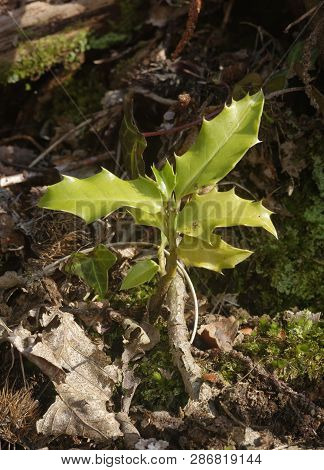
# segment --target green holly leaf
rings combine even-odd
[[[211,235],[210,244],[199,238],[191,237],[185,235],[177,248],[178,255],[187,266],[201,267],[218,272],[222,272],[223,269],[232,268],[249,257],[253,252],[236,248],[224,242],[219,235]]]
[[[124,116],[120,130],[119,136],[121,144],[121,147],[124,163],[131,178],[136,178],[140,175],[145,175],[145,166],[143,158],[143,153],[147,145],[146,139],[140,132],[136,124],[133,113],[133,99],[131,95],[127,95],[124,99]]]
[[[152,170],[154,174],[158,187],[162,194],[165,200],[169,200],[173,191],[174,191],[176,183],[176,177],[172,166],[168,160],[160,171],[153,164]]]
[[[139,209],[129,209],[130,214],[132,215],[136,224],[141,225],[156,227],[160,229],[161,231],[165,233],[166,229],[165,228],[164,211],[155,214],[146,212]]]
[[[93,251],[87,254],[81,253],[76,253],[71,256],[68,263],[65,267],[65,271],[70,274],[76,275],[84,281],[93,289],[100,299],[104,299],[106,297],[108,289],[108,270],[115,264],[117,257],[107,248],[103,245],[98,245]]]
[[[272,212],[264,207],[261,202],[256,202],[240,198],[235,193],[234,188],[229,191],[223,192],[219,192],[215,189],[203,195],[195,195],[186,205],[179,215],[178,220],[177,231],[184,234],[205,239],[208,243],[213,230],[218,227],[226,227],[240,225],[255,227],[262,227],[277,238],[277,232],[270,218]]]
[[[241,159],[249,148],[259,142],[258,134],[264,101],[263,93],[261,91],[252,96],[248,95],[240,101],[232,101],[231,106],[226,106],[220,114],[210,121],[204,120],[196,142],[184,155],[176,157],[176,169],[177,181],[175,190],[177,199],[197,191],[201,187],[221,180],[230,172]]]
[[[105,169],[99,173],[86,179],[78,179],[73,177],[67,176],[60,182],[49,187],[47,191],[38,204],[41,207],[54,210],[60,210],[74,214],[82,218],[89,223],[109,214],[122,207],[127,207],[138,208],[150,214],[155,214],[161,212],[163,203],[161,194],[155,182],[147,178],[140,177],[134,180],[124,181]]]
[[[120,289],[128,289],[136,287],[142,284],[151,280],[159,270],[159,265],[152,260],[148,259],[146,260],[140,261],[131,267],[123,281]]]

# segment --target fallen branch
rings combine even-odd
[[[24,183],[34,178],[40,174],[35,172],[29,171],[23,171],[23,172],[16,174],[8,176],[1,177],[0,180],[0,188],[3,188],[18,184]]]
[[[51,31],[55,31],[61,28],[68,23],[72,24],[81,19],[95,16],[99,16],[114,6],[116,0],[78,0],[78,2],[72,2],[60,4],[50,4],[44,1],[34,1],[21,7],[0,15],[0,52],[6,52],[14,48],[15,40],[18,34],[17,29],[17,24],[21,30],[27,30],[29,35],[33,37],[39,37]]]

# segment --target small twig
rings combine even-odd
[[[177,104],[178,102],[177,100],[166,98],[160,96],[155,93],[141,87],[135,87],[132,89],[134,93],[142,95],[165,106],[172,106]]]
[[[10,162],[3,160],[5,159],[0,158],[0,162],[5,166],[11,168],[16,168],[18,169],[30,171],[28,165],[20,164],[16,162]],[[38,167],[37,172],[41,173],[45,173],[48,172],[48,168],[39,168]]]
[[[262,87],[264,88],[265,86],[277,71],[281,65],[286,59],[288,56],[290,52],[311,23],[316,14],[322,6],[324,3],[323,1],[318,7],[311,15],[307,22],[301,30],[297,35],[292,43],[286,51],[281,57],[276,66],[272,71],[266,78],[263,83]]]
[[[67,138],[85,127],[89,125],[91,126],[94,121],[99,118],[104,114],[106,114],[106,111],[102,112],[103,111],[99,111],[99,112],[92,116],[92,117],[85,120],[62,136],[58,139],[46,149],[37,157],[30,163],[29,168],[32,168],[44,158],[53,150]],[[109,150],[105,147],[107,152]],[[95,129],[94,132],[96,133]]]
[[[9,377],[12,370],[14,366],[15,360],[14,351],[14,347],[10,342],[11,354],[11,364],[7,373],[6,380],[7,381],[9,381]]]
[[[22,353],[20,352],[18,352],[19,356],[19,358],[22,374],[24,385],[25,388],[27,388],[27,385],[25,372],[23,362]]]
[[[111,154],[107,152],[101,154],[84,159],[77,162],[71,162],[71,163],[64,166],[65,165],[56,166],[56,168],[59,172],[64,171],[70,171],[76,169],[78,169],[85,166],[90,166],[95,164],[99,162],[105,161]]]
[[[249,190],[242,185],[236,182],[230,181],[225,181],[227,182],[221,182],[216,184],[220,186],[227,185],[232,185],[236,186],[241,189],[248,193],[254,200],[258,198]]]
[[[229,0],[228,4],[226,6],[225,12],[221,28],[222,32],[223,31],[225,30],[227,25],[229,21],[230,16],[235,0]]]
[[[115,164],[114,174],[115,173],[116,175],[120,167],[122,151],[121,148],[121,143],[120,139],[118,139],[116,155]]]
[[[237,418],[233,415],[225,404],[220,400],[218,400],[218,402],[221,406],[223,410],[230,419],[241,427],[246,428],[247,426],[248,425],[244,423]]]
[[[30,142],[41,152],[45,149],[32,137],[28,135],[23,134],[19,134],[17,135],[16,135],[1,139],[0,144],[7,144],[17,140],[26,140]]]
[[[23,172],[18,174],[2,177],[0,179],[0,188],[3,188],[11,186],[16,184],[20,184],[25,182],[39,175],[39,173],[29,171],[25,171]]]
[[[284,31],[286,33],[293,27],[298,24],[309,16],[316,10],[320,8],[324,4],[324,0],[320,5],[316,5],[301,16],[287,26]]]
[[[77,132],[91,123],[92,119],[90,118],[79,124],[79,125],[72,129],[62,136],[46,149],[36,158],[30,163],[29,167],[32,168],[44,158],[61,143],[67,138],[71,135]]]
[[[275,91],[266,95],[265,98],[269,100],[270,99],[287,94],[288,93],[296,92],[301,91],[305,91],[305,87],[293,87],[276,91]]]
[[[175,50],[172,55],[172,60],[174,60],[180,55],[182,51],[193,35],[195,30],[198,18],[202,5],[202,0],[191,0],[188,13],[188,17],[185,30]]]
[[[222,106],[218,106],[216,110],[209,114],[203,117],[201,117],[189,123],[173,127],[169,129],[161,129],[157,131],[147,132],[142,132],[143,137],[150,137],[161,136],[179,132],[190,128],[200,124],[202,123],[203,119],[209,120],[218,115],[222,110],[224,106],[225,105],[220,105]]]

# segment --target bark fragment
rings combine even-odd
[[[186,324],[184,314],[186,291],[183,278],[177,274],[170,286],[167,294],[166,303],[169,310],[168,329],[170,345],[174,363],[178,368],[181,375],[187,392],[192,399],[198,399],[201,383],[201,369],[196,363],[191,353],[191,347],[189,341],[189,333]]]

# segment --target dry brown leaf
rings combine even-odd
[[[239,333],[240,333],[244,335],[245,336],[250,336],[252,334],[253,330],[254,329],[250,327],[246,327],[241,329],[240,328]]]
[[[219,375],[219,374],[210,372],[212,373],[205,373],[202,375],[202,379],[203,381],[217,384],[218,383],[222,383],[222,381]]]
[[[21,326],[17,327],[10,336],[11,343],[32,362],[36,364],[51,379],[58,394],[55,401],[37,424],[37,430],[41,433],[55,436],[63,434],[86,437],[98,441],[103,441],[121,436],[120,426],[112,410],[113,404],[111,398],[116,384],[121,381],[120,372],[116,366],[109,364],[109,358],[87,337],[82,329],[74,320],[73,315],[53,308],[42,317],[43,330],[41,334],[33,335]]]
[[[201,326],[198,332],[201,338],[209,349],[218,348],[222,351],[227,352],[232,350],[233,344],[238,331],[239,322],[237,321],[235,317],[232,316],[228,317],[220,317],[219,320]]]
[[[280,150],[281,148],[282,154],[281,160],[282,170],[290,176],[294,178],[298,178],[301,171],[306,168],[307,164],[306,160],[299,157],[299,154],[297,146],[293,141],[288,140],[280,145]]]
[[[110,312],[110,317],[124,328],[124,351],[121,358],[123,378],[122,383],[123,394],[122,405],[122,411],[127,414],[128,414],[133,396],[140,382],[140,380],[135,373],[136,366],[129,364],[144,356],[145,352],[151,350],[160,340],[160,335],[158,330],[150,324],[144,321],[140,324],[130,318],[125,317],[118,312],[112,311],[114,312]]]
[[[26,281],[23,277],[18,275],[15,271],[7,271],[1,276],[0,277],[0,289],[9,289],[13,287],[24,285]]]
[[[114,311],[110,311],[110,318],[120,324],[124,330],[124,352],[122,356],[122,362],[126,364],[143,356],[145,352],[153,348],[160,340],[160,335],[158,330],[148,322],[143,321],[139,324],[134,320],[128,317],[124,317],[121,313]]]

